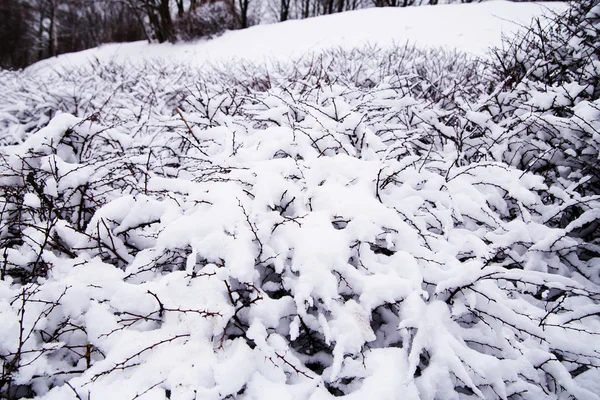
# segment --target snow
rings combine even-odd
[[[253,62],[274,62],[303,56],[329,47],[355,48],[369,44],[384,47],[391,45],[408,43],[423,46],[454,48],[477,56],[485,56],[490,46],[500,46],[502,34],[508,35],[528,25],[533,17],[564,11],[567,4],[558,2],[515,3],[501,0],[470,4],[448,4],[401,8],[373,8],[275,24],[254,26],[244,30],[226,32],[220,37],[195,43],[161,44],[150,44],[143,42],[124,44],[110,44],[73,54],[67,54],[37,63],[27,70],[38,73],[44,69],[57,69],[98,62],[117,61],[127,61],[138,63],[154,59],[160,59],[200,66],[206,63],[219,64],[238,59]]]
[[[480,55],[506,22],[497,16],[524,18],[541,10],[539,4],[488,2],[479,4],[363,11],[230,32],[215,40],[185,45],[113,45],[40,63],[21,73],[7,74],[6,99],[0,99],[0,110],[11,116],[3,121],[0,154],[2,273],[8,275],[0,281],[0,356],[19,365],[10,375],[16,385],[32,385],[39,400],[88,398],[195,399],[409,399],[514,398],[534,399],[577,398],[598,400],[600,337],[600,261],[596,242],[587,238],[600,219],[600,196],[577,191],[594,179],[566,162],[555,178],[532,168],[527,156],[547,160],[544,143],[549,134],[600,132],[597,98],[570,105],[566,96],[580,96],[583,85],[570,84],[507,89],[489,95],[482,64],[444,50],[411,50],[399,60],[397,48],[389,51],[324,52],[318,62],[283,63],[285,57],[334,45],[352,47],[372,41],[385,47],[402,38],[432,45],[446,45]],[[279,70],[269,63],[268,85],[249,85],[247,79],[265,79],[260,67],[243,76],[212,69],[190,70],[190,65],[231,60],[233,56],[259,61],[269,57],[282,61]],[[528,113],[496,116],[494,96],[510,99],[505,107]],[[577,112],[555,115],[545,102],[556,100]],[[26,88],[52,84],[52,92],[29,93],[14,89],[16,82]],[[91,57],[102,61],[93,69],[67,69]],[[151,62],[156,55],[169,59],[165,64]],[[580,119],[589,119],[587,130],[579,129]],[[77,108],[68,108],[75,93]],[[587,364],[593,368],[575,376]]]

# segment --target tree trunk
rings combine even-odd
[[[57,16],[57,0],[50,0],[50,11],[49,18],[50,20],[49,33],[48,52],[50,57],[53,57],[57,55],[58,45],[57,22],[56,18]]]
[[[183,0],[176,0],[177,12],[178,17],[182,17],[183,16],[185,11],[184,8],[184,4]],[[190,8],[191,10],[191,5]]]
[[[163,42],[172,39],[172,20],[170,10],[170,0],[161,0],[160,3],[158,12],[160,17],[160,24],[164,39]]]
[[[289,16],[290,2],[290,0],[281,0],[280,7],[280,22],[282,22],[288,20]]]
[[[243,29],[249,27],[248,18],[249,4],[249,0],[239,0],[240,16],[240,27]]]

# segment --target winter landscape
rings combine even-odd
[[[0,399],[161,400],[487,399],[600,399],[600,1],[554,2],[490,2],[373,8],[302,15],[304,2],[280,2],[276,19],[245,28],[242,1],[226,9],[213,2],[209,10],[231,10],[231,14],[212,14],[237,27],[192,39],[188,13],[177,16],[178,0],[172,4],[174,40],[164,40],[149,16],[141,18],[150,40],[106,44],[79,52],[60,54],[61,41],[52,42],[54,19],[42,20],[44,52],[0,53],[0,159]]]

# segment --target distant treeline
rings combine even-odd
[[[136,41],[144,39],[160,42],[192,39],[214,35],[229,29],[241,29],[256,24],[298,19],[370,7],[403,7],[417,5],[478,2],[483,0],[182,0],[0,0],[0,39],[0,68],[21,68],[43,59],[65,53],[91,48],[103,43]]]

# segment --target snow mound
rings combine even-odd
[[[501,45],[502,34],[510,35],[524,26],[528,26],[533,17],[565,11],[566,3],[559,2],[517,3],[506,1],[489,1],[475,4],[457,4],[400,8],[374,8],[281,23],[255,26],[245,30],[228,32],[212,40],[203,40],[196,43],[166,44],[150,44],[143,42],[104,45],[97,48],[71,54],[67,54],[35,64],[28,69],[39,72],[48,69],[72,68],[91,62],[126,61],[137,62],[159,59],[181,62],[198,66],[208,63],[219,63],[239,59],[258,62],[296,58],[308,53],[339,46],[348,49],[372,44],[381,47],[404,43],[460,50],[476,56],[486,56],[489,47]]]

